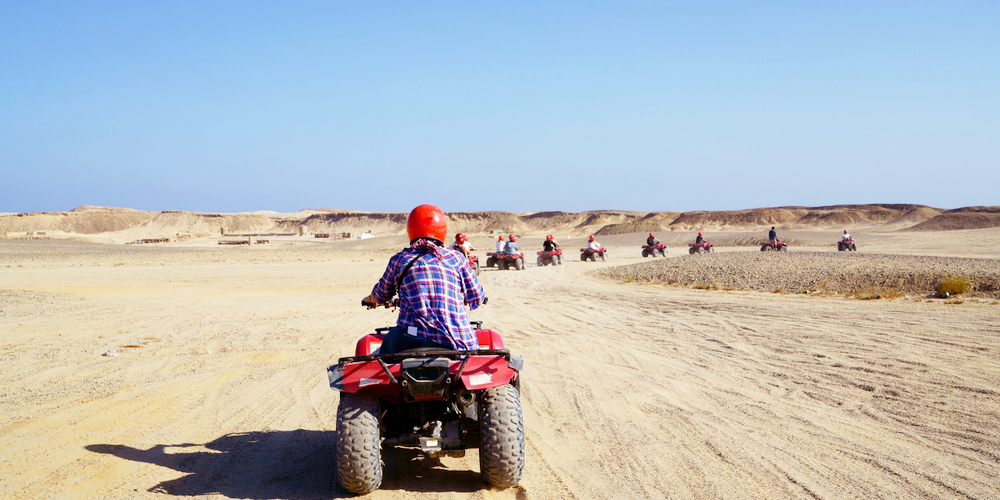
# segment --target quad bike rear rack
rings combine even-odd
[[[420,357],[445,357],[453,359],[464,358],[456,375],[456,379],[460,378],[468,362],[472,356],[501,356],[507,361],[510,368],[519,372],[523,367],[523,358],[519,356],[512,356],[509,349],[457,350],[451,350],[441,349],[439,350],[423,350],[419,352],[399,353],[383,355],[356,356],[339,358],[336,366],[342,371],[348,363],[377,361],[392,384],[397,384],[397,379],[391,373],[385,361],[401,362],[405,359]]]

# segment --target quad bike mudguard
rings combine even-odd
[[[370,354],[381,345],[384,333],[370,334],[359,340],[356,349],[356,356],[340,358],[337,364],[328,367],[328,376],[331,388],[338,391],[352,393],[364,391],[389,401],[440,399],[446,396],[446,389],[453,380],[460,380],[463,388],[469,392],[505,385],[514,381],[523,366],[523,359],[519,356],[512,356],[509,350],[503,348],[502,339],[494,330],[476,330],[480,345],[479,350],[468,350],[422,349],[418,352],[404,352],[388,355]]]

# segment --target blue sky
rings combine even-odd
[[[1000,2],[927,2],[477,2],[0,2],[0,212],[59,211],[83,204],[213,212],[331,208],[405,212],[419,203],[436,203],[447,211],[630,210],[722,210],[772,206],[854,203],[914,203],[946,208],[1000,203]]]

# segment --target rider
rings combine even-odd
[[[475,250],[472,246],[467,236],[462,233],[456,234],[455,242],[452,246],[452,248],[464,254],[467,259],[471,256],[471,252]]]
[[[600,250],[601,246],[595,239],[593,235],[589,235],[589,241],[587,246],[587,250],[598,251]]]
[[[552,252],[560,248],[559,244],[554,240],[554,236],[550,234],[546,236],[546,239],[543,243],[543,251],[548,252]]]
[[[504,249],[504,253],[515,255],[520,255],[516,244],[517,238],[514,234],[509,234],[508,241]]]
[[[847,230],[845,229],[842,236],[842,241],[846,241],[850,240],[851,237]]]
[[[696,245],[700,245],[704,243],[704,241],[705,241],[701,232],[699,232],[696,239]]]
[[[778,240],[777,239],[775,228],[773,225],[771,229],[769,232],[769,236],[770,244],[772,245],[776,245]]]
[[[473,310],[486,302],[485,291],[458,252],[442,247],[447,231],[447,220],[440,208],[432,205],[421,205],[412,210],[407,220],[407,233],[410,239],[410,246],[392,257],[383,276],[363,302],[372,307],[390,301],[395,295],[399,295],[399,314],[396,326],[389,330],[380,349],[381,354],[389,354],[416,347],[435,347],[464,350],[478,348],[478,341],[469,321],[466,304]]]
[[[503,235],[500,235],[496,244],[496,254],[503,253],[504,249],[504,239]]]
[[[660,244],[659,240],[655,238],[654,233],[650,232],[648,237],[647,240],[647,246],[656,246]]]

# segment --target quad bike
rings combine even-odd
[[[838,251],[857,251],[857,247],[855,241],[853,238],[843,239],[838,242]]]
[[[470,268],[472,270],[477,277],[480,273],[480,268],[479,257],[474,255],[469,255],[468,259]]]
[[[666,253],[666,247],[663,243],[659,243],[655,245],[642,245],[642,255],[644,258],[648,256],[655,257],[658,253],[665,257]]]
[[[540,267],[548,265],[562,265],[562,249],[557,249],[552,251],[541,251],[537,252],[537,265]]]
[[[442,348],[419,348],[383,355],[377,352],[389,328],[380,328],[357,341],[355,356],[341,358],[327,370],[331,388],[340,392],[337,420],[336,456],[338,481],[344,489],[355,494],[367,494],[379,488],[383,479],[382,446],[417,448],[432,458],[444,456],[462,457],[468,448],[479,448],[481,476],[486,483],[497,488],[512,487],[520,481],[524,465],[524,430],[519,394],[522,357],[512,355],[497,332],[482,328],[482,322],[472,322],[479,344],[479,350],[450,350]]]
[[[518,270],[522,270],[526,267],[525,264],[523,251],[516,254],[512,254],[504,252],[487,252],[488,257],[487,262],[488,267],[492,267],[494,263],[499,270],[513,269]]]
[[[603,261],[607,261],[607,249],[602,247],[602,248],[595,250],[584,248],[580,248],[581,254],[581,261],[588,261],[586,260],[596,261],[598,257]]]
[[[714,248],[712,244],[707,242],[703,242],[701,243],[693,244],[689,244],[689,254],[693,254],[714,253]]]
[[[779,241],[773,244],[768,241],[763,244],[760,251],[787,251],[787,247],[786,243]]]

